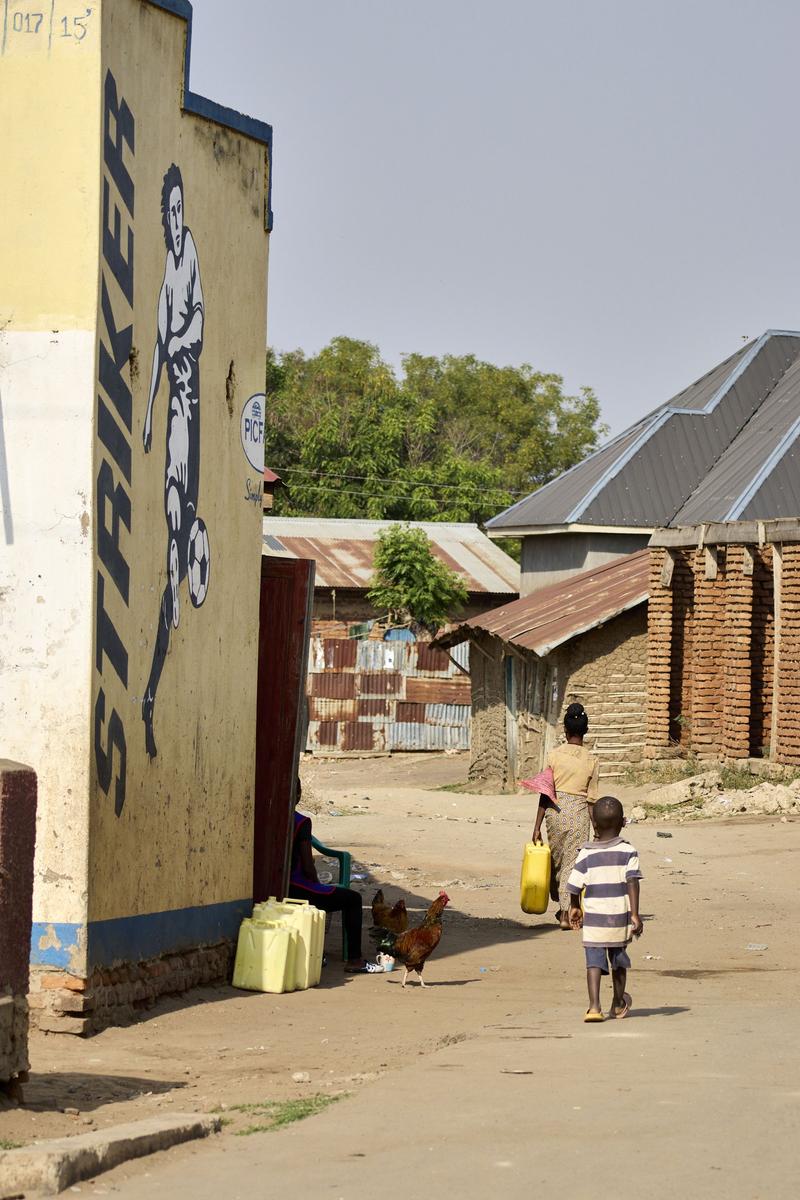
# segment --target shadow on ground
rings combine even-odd
[[[171,1092],[186,1086],[186,1081],[148,1079],[139,1077],[53,1071],[55,1072],[31,1072],[29,1081],[24,1085],[24,1107],[28,1110],[47,1112],[58,1111],[72,1107],[80,1109],[82,1113],[95,1110],[109,1104],[130,1100],[147,1093],[160,1094]]]

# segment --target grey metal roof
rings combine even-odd
[[[732,475],[747,475],[737,497],[749,488],[765,461],[770,460],[789,424],[800,416],[800,380],[796,379],[790,395],[759,425],[760,435],[746,436],[800,356],[800,333],[768,331],[569,471],[488,522],[488,531],[498,537],[513,529],[535,532],[537,527],[580,525],[584,526],[650,528],[694,520],[723,519],[716,515],[685,515],[695,493],[704,492],[700,504],[722,503],[715,489],[729,486]],[[713,481],[717,468],[721,468],[718,484]]]
[[[675,526],[734,520],[741,518],[763,519],[800,514],[800,481],[786,475],[785,469],[791,460],[792,443],[797,436],[800,413],[800,358],[789,367],[768,397],[671,522]]]

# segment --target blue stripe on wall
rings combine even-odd
[[[32,927],[30,960],[33,965],[49,966],[69,969],[73,951],[77,949],[84,926],[76,923],[54,922],[34,922]]]
[[[88,926],[88,971],[98,967],[109,967],[119,962],[138,962],[170,952],[176,952],[236,937],[241,920],[252,912],[252,900],[248,898],[228,902],[91,922]],[[68,969],[73,952],[79,944],[84,933],[84,926],[79,924],[36,922],[32,932],[31,963]],[[40,948],[43,941],[48,948]]]

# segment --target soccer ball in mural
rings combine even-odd
[[[201,607],[206,597],[210,579],[210,551],[209,540],[205,524],[202,519],[198,518],[193,523],[189,537],[188,560],[188,583],[191,602],[195,608]]]

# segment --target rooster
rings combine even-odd
[[[408,928],[408,917],[405,900],[400,898],[392,908],[385,902],[383,892],[380,888],[376,893],[372,903],[372,915],[374,925],[381,930],[387,930],[395,934],[402,934]]]
[[[429,907],[421,925],[410,929],[396,937],[391,945],[391,951],[397,959],[404,964],[404,972],[402,984],[405,988],[409,972],[414,972],[418,975],[421,986],[425,986],[422,973],[426,960],[439,944],[442,932],[442,912],[450,900],[445,891],[440,891],[439,895]]]

